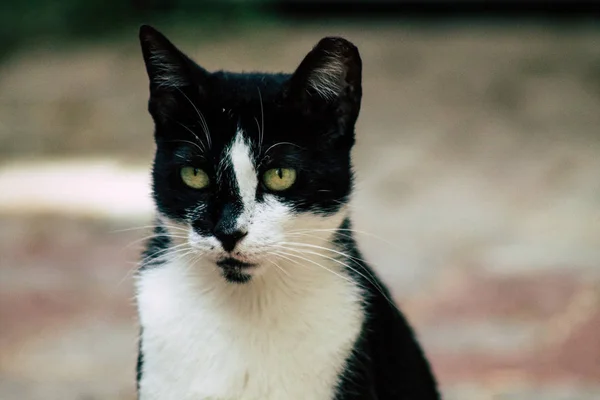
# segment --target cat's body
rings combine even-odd
[[[138,382],[140,400],[261,400],[438,399],[436,385],[427,362],[406,321],[391,302],[387,291],[363,260],[354,241],[347,210],[352,180],[350,155],[360,103],[360,59],[355,47],[342,39],[324,39],[305,59],[294,75],[209,73],[196,66],[153,29],[143,26],[140,34],[151,85],[150,111],[156,123],[157,153],[153,170],[154,192],[158,212],[155,236],[150,240],[138,277],[138,302],[141,328]]]

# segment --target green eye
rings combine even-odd
[[[180,172],[181,178],[186,185],[192,188],[196,189],[200,189],[204,188],[208,185],[210,181],[209,177],[202,169],[191,167],[183,167]]]
[[[296,170],[289,168],[274,168],[276,169],[271,169],[265,172],[263,176],[263,182],[267,188],[273,191],[282,191],[287,189],[291,187],[294,183],[296,179]]]

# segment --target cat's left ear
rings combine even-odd
[[[320,40],[317,44],[301,63],[293,75],[290,82],[290,95],[293,99],[302,103],[304,107],[321,109],[325,108],[337,110],[340,114],[345,114],[354,122],[358,115],[362,93],[362,62],[357,47],[345,39],[338,37],[327,37]]]
[[[204,96],[203,90],[204,82],[207,72],[198,66],[157,30],[147,25],[143,25],[139,31],[139,37],[146,68],[150,82],[150,96],[149,109],[154,118],[165,119],[176,107],[178,101],[185,101],[184,94],[186,92],[194,96]]]

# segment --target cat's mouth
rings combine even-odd
[[[255,264],[244,262],[232,257],[227,257],[217,261],[216,264],[220,267],[226,269],[235,269],[233,268],[242,269],[248,269],[256,266],[256,264]]]
[[[221,268],[221,272],[224,278],[229,282],[241,284],[250,281],[252,271],[258,266],[255,264],[244,262],[232,257],[227,257],[217,261],[216,264]]]

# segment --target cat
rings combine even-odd
[[[291,74],[209,72],[196,64],[153,27],[141,26],[139,35],[150,87],[149,111],[155,123],[156,152],[152,170],[152,189],[157,212],[153,238],[149,239],[136,279],[140,334],[137,374],[138,394],[140,400],[337,400],[440,399],[437,384],[427,360],[407,321],[390,299],[390,293],[362,257],[356,244],[349,214],[353,178],[351,155],[362,96],[362,63],[357,47],[340,37],[323,37]]]

